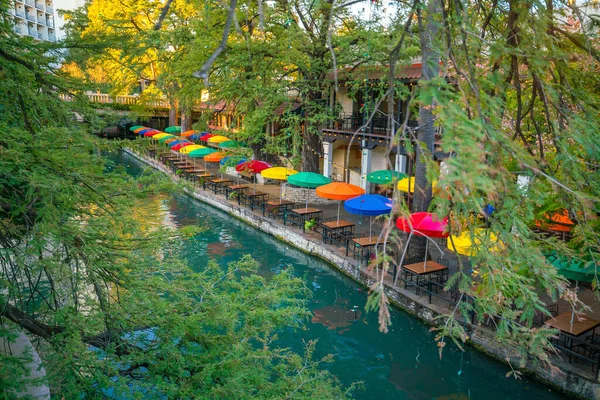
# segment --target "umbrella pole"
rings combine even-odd
[[[337,221],[337,222],[339,226],[340,212],[341,201],[338,201],[338,206]]]
[[[426,236],[425,235],[426,241],[425,257],[424,260],[424,270],[426,270],[426,265],[428,253],[428,248],[429,238]]]
[[[575,310],[573,305],[572,312],[570,323],[571,332],[573,328],[574,319],[575,315]],[[578,286],[578,282],[580,281],[576,281],[575,293],[576,291],[577,293]]]
[[[280,205],[282,202],[283,186],[283,185],[284,184],[280,184]]]
[[[308,203],[309,193],[307,188],[306,190],[306,201],[305,212],[307,211],[308,207]]]
[[[402,262],[404,261],[410,241],[413,235],[413,231],[411,231],[409,235],[400,260],[399,261],[397,266],[395,275],[393,283],[394,287],[396,285],[399,274],[399,269],[403,268],[402,267]]]
[[[256,194],[256,172],[253,177],[254,179],[254,194]]]
[[[372,235],[372,216],[369,216],[369,239],[371,239]]]

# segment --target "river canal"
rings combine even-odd
[[[469,348],[462,352],[449,343],[440,361],[433,333],[429,332],[429,326],[395,308],[391,309],[392,327],[387,335],[378,331],[376,314],[363,312],[367,297],[366,290],[322,261],[299,251],[224,213],[184,195],[178,195],[162,200],[163,220],[176,226],[197,225],[207,227],[206,231],[190,239],[185,248],[183,256],[194,270],[202,270],[211,258],[224,265],[248,253],[261,264],[261,274],[274,274],[290,265],[297,275],[302,277],[314,294],[307,305],[313,314],[312,321],[307,321],[305,329],[280,332],[281,345],[302,352],[303,340],[318,339],[316,359],[332,352],[336,361],[325,366],[346,385],[362,380],[365,388],[354,393],[356,399],[436,399],[440,400],[485,399],[556,399],[564,398],[553,390],[527,378],[520,380],[505,377],[510,368]],[[135,176],[147,167],[124,152],[114,156],[115,162],[126,165],[129,172]]]

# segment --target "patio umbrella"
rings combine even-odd
[[[344,209],[348,212],[353,214],[369,216],[369,237],[372,237],[372,217],[390,213],[392,209],[392,199],[376,194],[365,194],[345,201],[344,204]]]
[[[238,165],[242,163],[246,162],[246,158],[238,155],[239,156],[228,156],[221,159],[219,163],[224,166],[227,164],[231,165],[233,164]]]
[[[150,131],[145,133],[143,136],[147,137],[151,137],[159,134],[161,133],[163,133],[157,130],[152,130]]]
[[[134,131],[140,128],[144,128],[144,126],[136,125],[129,128],[129,130],[133,132]]]
[[[559,232],[570,232],[575,223],[570,219],[568,214],[568,210],[564,209],[554,213],[550,215],[546,214],[545,216],[545,220],[536,220],[534,224],[538,227],[552,231]]]
[[[170,137],[172,138],[167,138],[163,143],[168,146],[170,147],[170,144],[176,141],[181,140],[177,137]],[[162,140],[163,139],[159,140],[162,141]]]
[[[153,129],[151,128],[145,128],[137,130],[134,132],[139,135],[142,135],[146,133],[147,132],[153,131]]]
[[[149,129],[151,128],[148,127],[143,126],[139,127],[132,131],[135,133],[137,133],[142,130]]]
[[[208,162],[212,162],[216,163],[220,162],[221,159],[226,156],[226,153],[220,152],[214,152],[210,154],[209,154],[204,157],[204,161]]]
[[[286,181],[290,175],[298,173],[297,171],[283,167],[273,167],[262,170],[260,173],[264,178],[268,179],[281,180]],[[280,185],[280,204],[282,200],[282,185]]]
[[[196,164],[195,159],[198,158],[202,158],[206,157],[206,156],[216,152],[216,150],[202,146],[202,148],[200,149],[193,150],[187,154],[190,157],[194,159],[194,168]],[[205,169],[206,167],[206,162],[205,164]]]
[[[305,209],[309,208],[308,207],[308,189],[315,189],[320,186],[328,184],[333,181],[329,178],[325,177],[324,175],[312,172],[299,172],[299,173],[292,175],[287,179],[289,183],[297,186],[302,187],[307,189],[306,196],[306,204]]]
[[[576,285],[575,289],[577,292],[579,281],[591,283],[596,277],[596,269],[593,261],[586,262],[579,260],[567,257],[554,251],[552,251],[546,255],[547,260],[558,270],[558,274],[568,279],[576,281]],[[574,322],[575,310],[573,307],[571,319],[571,329]]]
[[[341,200],[342,201],[347,200],[359,196],[365,193],[364,189],[363,189],[358,186],[343,182],[333,182],[328,184],[321,186],[316,189],[316,195],[319,197],[331,200],[339,200],[338,206],[337,221],[339,222]]]
[[[200,134],[199,139],[201,141],[206,141],[211,138],[218,135],[215,134],[206,132],[202,134]]]
[[[193,130],[190,130],[186,131],[182,133],[181,134],[182,137],[189,137],[193,135],[198,133],[197,131]]]
[[[482,238],[488,236],[490,241],[495,242],[488,250],[498,250],[501,246],[496,235],[487,229],[479,228],[475,228],[472,235],[470,230],[464,230],[459,236],[451,235],[449,236],[449,240],[447,244],[447,248],[459,254],[470,256],[475,256],[482,244]]]
[[[170,133],[180,133],[181,131],[181,127],[179,126],[170,126],[165,129],[165,132]]]
[[[196,133],[189,136],[189,139],[194,140],[200,140],[201,136],[201,134],[200,133]]]
[[[230,141],[227,141],[219,143],[219,147],[228,149],[231,148],[238,148],[243,147],[243,144],[237,141],[233,140],[228,140]]]
[[[405,232],[409,233],[403,256],[405,255],[412,235],[421,236],[428,238],[439,238],[448,237],[448,219],[446,218],[441,219],[432,213],[424,212],[417,212],[412,214],[411,214],[409,218],[403,217],[399,217],[396,221],[396,227]],[[426,267],[426,263],[427,259],[429,239],[426,239],[425,259],[424,264],[424,270]]]
[[[168,140],[174,138],[175,138],[175,136],[171,134],[166,134],[166,135],[161,137],[159,140],[160,143],[164,143]]]
[[[367,181],[377,184],[391,184],[401,180],[402,179],[407,177],[407,175],[403,173],[397,171],[387,170],[380,170],[369,173],[367,176]]]
[[[257,160],[251,160],[243,163],[238,164],[236,167],[236,171],[241,172],[249,172],[253,174],[254,184],[255,182],[254,189],[254,193],[256,193],[256,174],[262,172],[262,171],[272,167],[272,165],[266,162]]]
[[[176,151],[178,151],[184,148],[184,147],[193,145],[193,143],[186,141],[185,142],[177,144],[176,145],[171,147],[171,150]]]
[[[415,182],[415,178],[413,177],[409,177],[411,178],[406,177],[398,181],[397,187],[400,191],[408,193],[412,193],[414,192]],[[435,188],[437,184],[437,180],[432,182],[432,187]]]
[[[189,145],[179,149],[179,152],[183,154],[188,154],[193,151],[196,150],[204,148],[207,148],[204,146],[194,144],[190,144],[192,145]]]
[[[151,138],[154,140],[158,140],[161,139],[166,136],[170,136],[170,137],[174,136],[167,133],[161,132]]]
[[[186,143],[187,141],[178,137],[177,138],[173,138],[175,139],[171,141],[170,139],[164,142],[171,148],[178,144],[182,143]]]
[[[213,144],[217,144],[229,141],[231,141],[231,139],[227,137],[219,135],[215,135],[217,136],[211,136],[211,137],[207,139],[207,143]]]

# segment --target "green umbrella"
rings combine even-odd
[[[160,139],[159,138],[159,143],[163,143],[167,140],[175,137],[175,135],[168,135],[166,136],[165,136]]]
[[[220,148],[236,148],[243,147],[243,144],[237,141],[233,140],[232,141],[228,141],[222,142],[218,145]]]
[[[170,126],[165,129],[165,132],[170,133],[180,133],[181,131],[181,127],[179,126]]]
[[[145,126],[141,126],[138,125],[130,127],[130,131],[135,131],[135,130],[143,127]]]
[[[379,170],[369,173],[367,176],[367,181],[377,184],[391,184],[400,180],[408,176],[398,171],[384,170]]]
[[[571,280],[585,282],[592,282],[595,278],[595,270],[593,262],[585,262],[561,255],[555,252],[552,252],[545,256],[551,264],[558,270],[559,275]]]
[[[189,153],[188,154],[189,157],[196,158],[202,158],[208,155],[217,151],[217,150],[209,148],[204,148],[200,149],[194,150]]]
[[[310,172],[299,172],[288,177],[288,183],[305,188],[310,189],[314,189],[320,186],[331,183],[332,180],[321,174]],[[306,196],[306,204],[305,209],[309,208],[308,207],[308,190]]]
[[[321,174],[310,172],[299,172],[299,173],[288,176],[288,183],[301,187],[314,189],[318,187],[332,182],[331,178],[328,178]]]

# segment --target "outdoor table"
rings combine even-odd
[[[372,254],[374,254],[374,249],[379,245],[383,246],[383,241],[377,236],[371,236],[369,237],[355,238],[351,239],[350,243],[346,250],[346,256],[348,256],[349,248],[351,244],[353,246],[353,250],[354,256],[358,253],[360,258],[364,258],[367,262],[369,260]]]
[[[232,182],[232,180],[224,178],[219,178],[218,179],[214,179],[207,181],[216,195],[218,190],[219,192],[220,190],[224,185]]]
[[[354,232],[355,224],[351,222],[344,220],[334,221],[325,222],[321,223],[322,228],[322,232],[323,242],[327,243],[328,238],[333,243],[334,240],[338,241],[338,243],[341,243],[341,238],[343,241],[343,235]]]
[[[562,331],[572,346],[572,337],[578,337],[588,332],[593,331],[600,325],[600,321],[595,320],[586,316],[578,315],[573,316],[571,312],[567,312],[547,320],[544,324]],[[571,318],[573,318],[573,324],[571,324]]]
[[[248,205],[250,206],[251,211],[253,211],[254,206],[258,205],[262,202],[264,202],[264,199],[269,195],[266,193],[257,191],[257,192],[248,193],[243,193],[242,196],[248,201]]]
[[[263,217],[267,214],[271,214],[275,217],[282,215],[285,221],[285,216],[286,212],[290,210],[295,203],[290,201],[284,200],[270,201],[263,203]]]
[[[225,188],[225,195],[228,200],[229,198],[231,193],[237,193],[237,199],[239,205],[240,203],[240,197],[241,192],[242,192],[249,188],[249,186],[247,185],[242,184],[239,184],[235,185],[230,185]]]
[[[318,224],[322,218],[323,211],[315,208],[300,208],[290,210],[289,214],[290,218],[290,223],[300,225],[303,232],[305,232],[305,225],[306,221],[311,221],[309,220],[314,219]],[[285,219],[284,222],[285,225]]]
[[[195,179],[196,181],[201,180],[202,182],[203,190],[205,190],[206,181],[214,176],[210,173],[206,172],[205,173],[197,174],[195,175]]]
[[[428,260],[426,263],[422,262],[402,266],[402,274],[408,277],[410,275],[411,279],[410,280],[412,283],[412,277],[416,276],[416,280],[415,284],[417,287],[417,295],[421,286],[424,286],[421,278],[426,278],[426,282],[428,286],[429,300],[431,303],[431,280],[427,275],[435,274],[436,276],[441,278],[440,281],[443,281],[443,277],[448,275],[448,267],[439,263]],[[405,281],[405,288],[408,288],[408,278]]]

